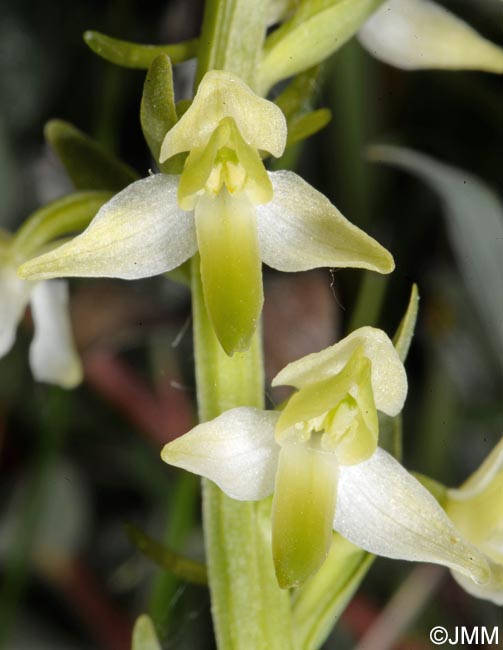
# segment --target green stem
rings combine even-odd
[[[293,647],[289,594],[278,587],[273,566],[270,533],[270,500],[258,503],[240,502],[229,498],[208,480],[203,480],[203,521],[205,533],[206,555],[215,633],[219,650],[289,650]],[[227,357],[216,338],[206,310],[201,284],[199,255],[192,260],[192,290],[196,379],[200,420],[205,421],[231,408],[244,405],[264,408],[264,374],[261,343],[259,331],[255,331],[248,351]],[[265,35],[266,0],[207,0],[199,50],[199,61],[196,83],[211,69],[228,70],[253,87],[257,61]]]
[[[258,61],[265,37],[265,23],[268,0],[207,0],[206,4],[199,49],[199,62],[196,83],[197,85],[204,74],[211,69],[225,70],[234,73],[253,88]]]
[[[258,503],[242,502],[228,498],[221,490],[208,480],[203,480],[203,516],[209,581],[216,638],[219,650],[261,650],[267,648],[286,650],[292,647],[289,594],[279,589],[273,567],[268,516],[270,508],[270,501]],[[244,405],[262,408],[264,391],[262,354],[259,334],[255,333],[249,351],[227,357],[216,338],[207,314],[202,291],[198,255],[192,264],[192,290],[197,391],[200,421],[205,421],[230,408]]]

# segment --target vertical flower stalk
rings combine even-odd
[[[203,479],[203,519],[213,619],[218,648],[225,649],[275,648],[285,650],[292,648],[289,595],[278,587],[273,567],[268,527],[263,523],[271,503],[240,502],[229,498],[211,481]],[[248,350],[227,356],[218,342],[209,319],[202,291],[199,254],[192,261],[192,302],[198,409],[200,422],[211,419],[227,409],[242,405],[263,407],[264,377],[260,327],[254,333]],[[251,5],[248,0],[214,0],[206,3],[202,42],[209,44],[199,56],[198,79],[214,67],[239,74],[244,81],[252,85],[255,61],[251,62],[245,42],[257,52],[257,36],[265,37],[265,9],[267,3],[262,0]],[[237,33],[239,38],[230,38]]]
[[[286,650],[292,648],[289,595],[278,587],[273,565],[269,527],[265,522],[271,507],[270,500],[259,502],[238,501],[228,497],[211,481],[203,479],[203,518],[209,581],[216,638],[219,649],[276,648]],[[192,261],[192,291],[195,353],[199,419],[205,421],[234,406],[247,405],[259,408],[263,406],[263,365],[260,329],[254,333],[250,347],[246,352],[237,353],[230,357],[226,355],[216,337],[207,312],[202,289],[198,254]]]

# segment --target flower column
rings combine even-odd
[[[229,498],[213,482],[203,479],[203,518],[213,618],[218,647],[248,650],[263,648],[292,649],[289,595],[280,589],[275,578],[268,527],[261,519],[267,517],[270,504],[237,501]],[[217,340],[207,314],[201,283],[199,254],[192,261],[192,294],[196,372],[199,420],[205,421],[232,407],[243,405],[263,407],[263,361],[259,327],[254,333],[248,350],[228,357]],[[199,79],[210,69],[215,68],[235,73],[252,86],[255,69],[254,53],[258,53],[265,34],[265,11],[267,3],[262,0],[252,3],[247,0],[218,0],[207,2],[201,41],[209,46],[200,54],[198,75]]]

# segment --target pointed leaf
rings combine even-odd
[[[288,121],[296,115],[304,111],[312,96],[319,87],[318,77],[321,66],[313,66],[312,68],[296,76],[274,100],[274,102],[282,111]]]
[[[129,186],[104,205],[84,232],[69,242],[48,253],[23,264],[18,271],[22,277],[48,278],[66,276],[97,277],[118,277],[126,279],[135,279],[152,276],[171,270],[193,255],[197,248],[193,215],[183,211],[178,207],[176,196],[178,177],[159,174],[136,182]]]
[[[406,312],[401,321],[393,338],[393,343],[400,359],[404,363],[407,357],[414,332],[418,313],[419,300],[419,296],[416,284],[413,284]],[[379,415],[379,446],[387,451],[400,462],[402,456],[402,414],[391,416],[385,414],[381,412]]]
[[[106,190],[114,192],[122,189],[140,177],[134,170],[117,158],[98,143],[72,125],[61,120],[51,120],[45,125],[44,132],[45,137],[58,156],[73,184],[77,190]]]
[[[287,272],[300,271],[322,267],[348,267],[363,268],[387,274],[393,270],[394,264],[391,254],[374,239],[352,224],[320,193],[293,172],[279,171],[269,173],[274,192],[272,202],[257,207],[257,223],[262,260],[271,267]]]
[[[406,312],[400,323],[393,339],[393,343],[400,359],[403,363],[406,360],[414,332],[417,319],[419,303],[419,297],[417,285],[413,283],[408,305]]]
[[[154,159],[163,173],[177,173],[183,165],[177,164],[178,169],[173,169],[173,161],[166,163],[159,163],[160,152],[162,143],[167,133],[174,125],[178,119],[174,101],[174,94],[171,62],[168,56],[160,55],[154,59],[148,71],[143,90],[140,113],[140,119],[143,133]]]
[[[234,197],[225,190],[215,197],[204,194],[197,201],[195,215],[198,244],[201,260],[201,273],[205,302],[217,337],[227,355],[246,350],[257,327],[263,302],[262,275],[257,236],[255,210],[245,195]]]
[[[99,56],[110,62],[120,66],[131,68],[148,69],[156,57],[162,54],[168,56],[174,64],[178,63],[197,56],[198,43],[197,39],[190,40],[176,44],[159,46],[153,45],[143,45],[123,40],[117,39],[95,31],[86,31],[83,38],[88,47]]]
[[[294,144],[307,138],[321,130],[330,122],[332,115],[330,110],[324,108],[309,112],[293,119],[288,124],[288,129],[287,146]]]
[[[359,32],[359,40],[373,56],[396,67],[406,69],[438,68],[443,69],[472,69],[503,73],[503,50],[480,35],[469,25],[441,6],[429,0],[389,0],[368,20]]]
[[[208,581],[207,576],[206,566],[199,562],[190,559],[170,550],[165,546],[149,536],[141,528],[129,523],[125,525],[125,532],[130,540],[143,554],[149,558],[159,566],[169,571],[182,580],[195,584],[206,585]]]
[[[420,177],[438,193],[443,201],[448,232],[462,274],[475,306],[496,354],[500,359],[503,346],[503,328],[501,328],[501,315],[503,311],[503,272],[501,262],[501,240],[503,228],[503,208],[500,201],[490,188],[477,178],[463,171],[446,165],[418,152],[397,147],[384,145],[370,148],[368,154],[371,160],[387,163],[409,171]]]

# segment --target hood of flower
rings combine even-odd
[[[225,117],[220,122],[204,146],[194,148],[188,155],[180,180],[178,192],[178,203],[183,210],[194,210],[198,198],[205,194],[216,198],[224,189],[232,196],[245,195],[253,205],[268,203],[273,197],[272,185],[257,150],[245,142],[233,117]]]
[[[257,150],[265,150],[277,158],[283,153],[286,143],[287,129],[285,117],[278,106],[254,93],[242,80],[229,72],[213,70],[207,73],[203,78],[191,105],[171,130],[167,133],[161,148],[160,161],[162,162],[179,153],[204,148],[223,119],[230,117],[234,120],[245,142],[251,147]]]
[[[371,377],[371,362],[364,354],[363,347],[358,347],[341,371],[334,376],[324,380],[309,383],[292,396],[279,417],[276,427],[276,439],[280,445],[286,442],[297,442],[318,450],[333,453],[340,464],[348,465],[364,461],[372,455],[377,447],[378,431],[377,413],[373,396]]]

